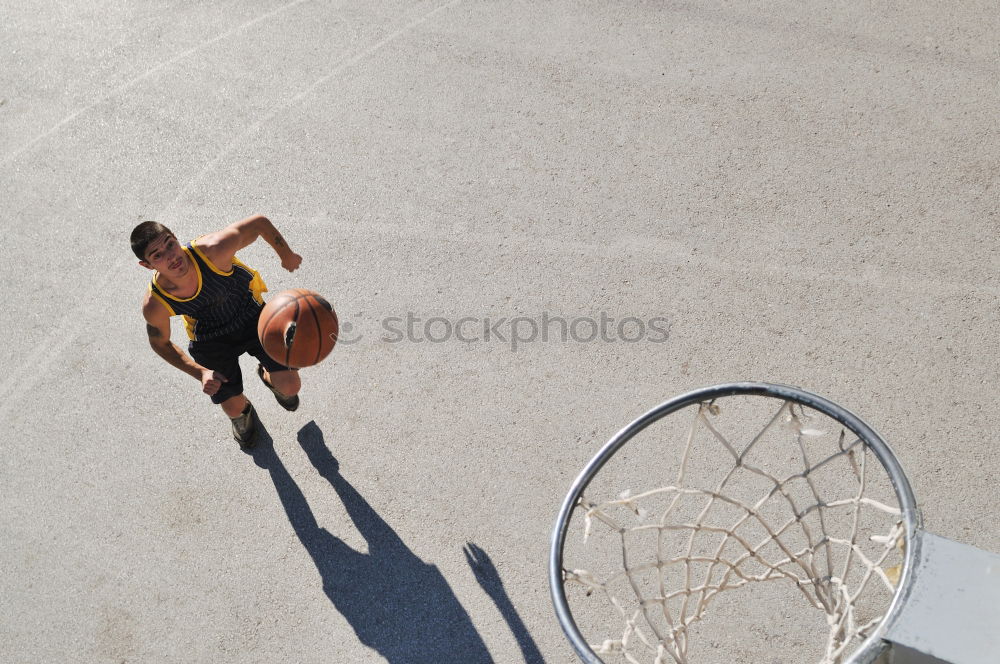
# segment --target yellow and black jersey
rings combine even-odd
[[[159,288],[155,274],[149,286],[150,293],[166,307],[171,316],[179,315],[183,316],[187,333],[192,341],[202,341],[220,337],[241,329],[258,316],[264,304],[262,293],[268,291],[265,284],[258,273],[234,257],[232,267],[228,272],[218,269],[199,248],[196,239],[185,246],[184,251],[192,262],[197,273],[198,285],[195,294],[189,298],[177,298]]]

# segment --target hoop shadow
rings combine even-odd
[[[318,524],[305,497],[278,457],[269,435],[262,429],[259,443],[252,453],[255,463],[268,471],[293,529],[312,559],[321,576],[324,591],[334,605],[349,622],[361,642],[375,650],[390,664],[471,664],[494,661],[466,611],[437,567],[422,561],[339,472],[339,465],[324,443],[322,431],[313,421],[299,431],[298,440],[313,466],[333,487],[368,546],[368,553],[358,552]],[[499,580],[494,567],[492,575],[487,574],[494,597]],[[523,652],[530,637],[525,629],[523,635],[516,635]]]

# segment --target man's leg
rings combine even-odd
[[[255,444],[257,431],[253,407],[243,394],[243,381],[238,359],[243,350],[229,339],[215,341],[201,342],[192,342],[189,346],[189,352],[194,360],[205,367],[220,373],[228,379],[210,399],[220,406],[232,422],[233,438],[244,448],[250,448]]]
[[[251,448],[256,444],[257,430],[255,418],[255,412],[252,405],[242,393],[227,399],[220,404],[222,408],[231,421],[234,439],[244,448]]]
[[[298,408],[300,401],[298,396],[301,386],[298,370],[283,365],[268,355],[261,345],[256,332],[256,322],[250,331],[248,341],[245,350],[259,361],[257,372],[261,380],[271,390],[279,404],[288,411],[294,411]]]
[[[263,377],[266,382],[270,384],[283,395],[291,397],[297,394],[301,388],[301,380],[299,375],[299,371],[294,369],[270,372],[265,368],[263,372]]]
[[[240,394],[227,399],[220,404],[225,413],[230,419],[238,417],[242,414],[248,402],[244,394]]]
[[[301,385],[298,370],[290,369],[279,364],[265,355],[258,367],[258,374],[261,379],[271,390],[279,404],[288,411],[294,411],[298,408],[300,401],[298,395]]]

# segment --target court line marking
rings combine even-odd
[[[262,21],[266,20],[298,5],[313,0],[294,0],[289,3],[219,34],[160,63],[138,76],[121,85],[92,103],[73,112],[48,129],[4,157],[0,161],[0,165],[6,165],[33,147],[82,115],[115,97],[120,95],[144,80],[190,56],[203,48],[227,38]]]
[[[506,244],[526,253],[565,255],[569,254],[622,260],[641,259],[672,259],[675,267],[723,272],[743,276],[754,274],[789,282],[833,282],[926,297],[930,294],[979,294],[1000,297],[1000,288],[978,283],[933,280],[878,270],[860,273],[823,271],[813,268],[765,263],[746,263],[727,259],[724,254],[700,253],[696,256],[691,251],[699,245],[644,236],[632,236],[605,243],[568,240],[520,233],[516,234],[489,233],[469,235],[457,234],[445,227],[426,224],[409,225],[402,227],[384,223],[375,223],[352,234],[355,239],[367,235],[397,239],[412,239],[424,242],[450,242],[475,246],[492,246]],[[79,307],[77,311],[63,318],[59,326],[34,348],[16,369],[9,373],[0,390],[0,419],[6,419],[9,412],[41,378],[90,323],[85,317],[91,311],[86,307]],[[112,265],[101,280],[103,284],[109,283],[124,266],[123,261]],[[27,370],[34,371],[19,388],[20,395],[11,394],[20,376]],[[44,352],[48,356],[39,359]]]
[[[190,193],[193,186],[218,165],[220,161],[234,150],[250,135],[258,131],[281,113],[297,105],[319,87],[341,72],[375,53],[404,34],[427,21],[440,12],[459,4],[463,0],[453,0],[439,6],[389,34],[368,48],[340,61],[332,70],[286,102],[273,106],[272,110],[249,126],[243,133],[231,141],[211,160],[206,164],[198,174],[189,180],[168,209],[168,213],[174,210],[174,206]]]
[[[88,326],[84,324],[91,307],[82,306],[65,316],[55,328],[25,356],[19,368],[9,374],[0,386],[0,419],[7,419],[8,414],[20,400],[13,394],[16,387],[22,397],[36,384],[66,349]],[[253,124],[225,148],[196,175],[185,186],[164,210],[169,211],[174,209],[193,183],[199,179],[237,144],[285,109],[297,104],[320,85],[348,67],[373,54],[411,29],[425,22],[436,14],[461,2],[463,0],[451,0],[394,31],[366,49],[342,61],[335,68],[288,101],[277,105],[265,116]],[[126,260],[113,262],[105,274],[96,284],[95,291],[103,290],[114,279],[116,272],[126,266]],[[22,375],[31,370],[25,381],[19,383]],[[309,0],[296,0],[286,8]],[[236,33],[236,28],[229,33]]]
[[[575,254],[592,258],[607,258],[622,261],[633,258],[645,260],[660,259],[673,259],[670,265],[674,267],[707,269],[740,275],[757,274],[793,282],[828,282],[914,293],[918,295],[930,293],[960,295],[969,293],[1000,297],[1000,288],[984,282],[952,281],[926,278],[874,265],[862,270],[837,272],[800,265],[785,265],[768,256],[767,260],[745,261],[728,258],[724,252],[714,252],[699,240],[683,240],[650,235],[633,234],[607,242],[578,240],[523,233],[502,233],[494,231],[469,233],[466,225],[461,223],[461,230],[456,230],[456,226],[407,222],[405,226],[383,222],[370,222],[363,226],[352,226],[347,237],[373,235],[394,240],[409,239],[430,243],[445,242],[475,246],[497,246],[514,247],[526,253],[564,255]],[[319,215],[312,219],[326,217]]]

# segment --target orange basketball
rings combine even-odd
[[[300,368],[318,364],[331,352],[337,339],[339,328],[337,316],[329,302],[315,292],[303,288],[279,292],[265,305],[258,319],[258,336],[264,349],[270,357],[284,365],[293,368]]]

